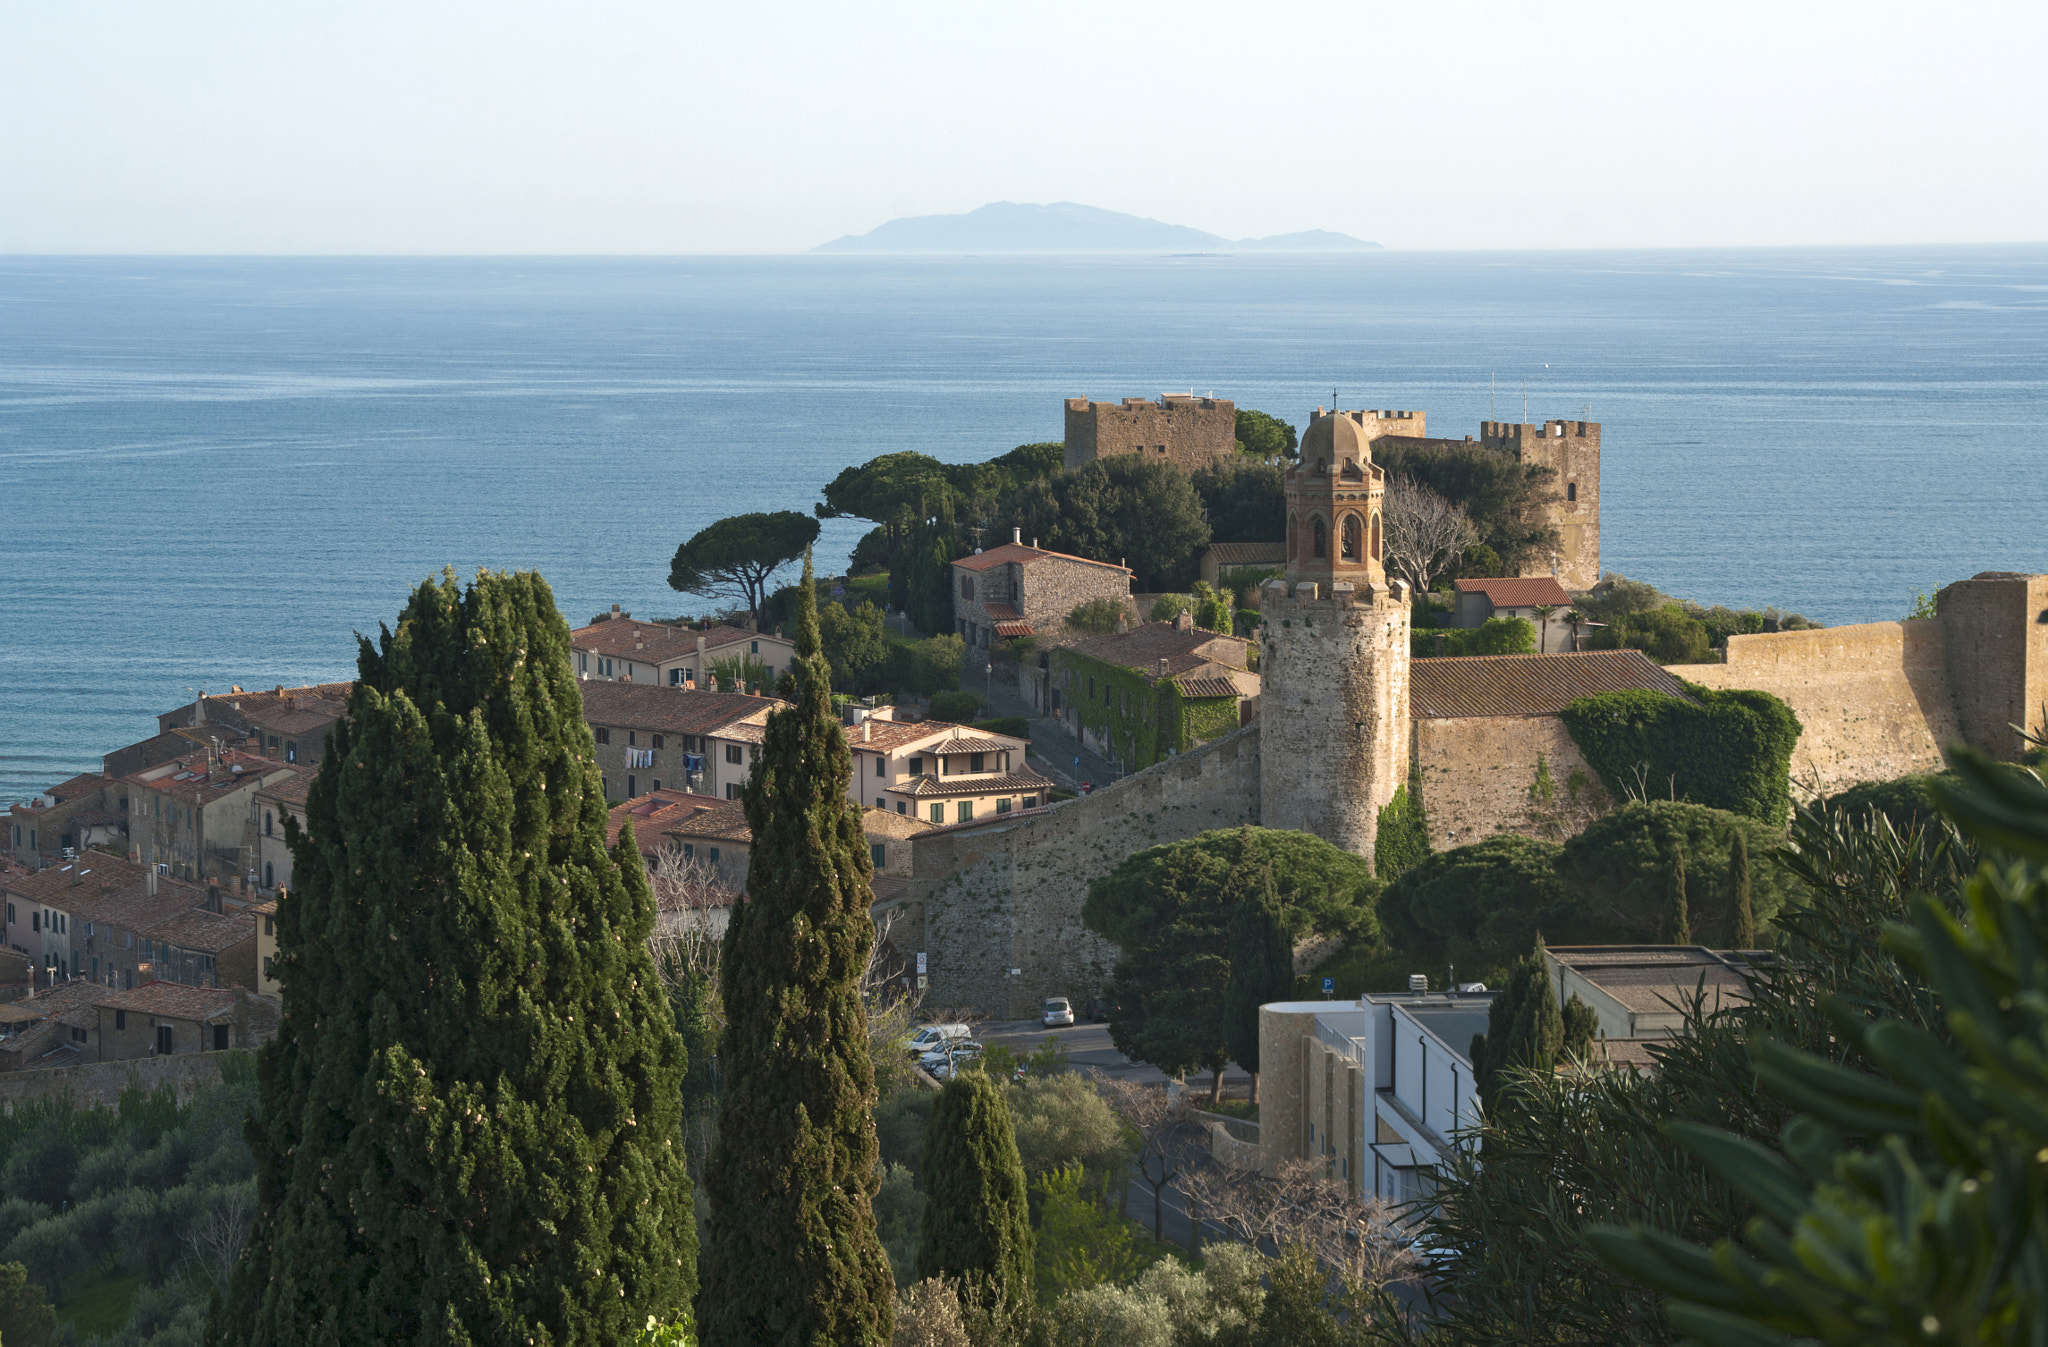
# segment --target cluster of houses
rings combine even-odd
[[[332,726],[346,714],[349,683],[208,694],[158,717],[156,734],[104,755],[99,772],[80,774],[9,810],[0,863],[0,1071],[220,1049],[263,1042],[276,1029],[278,984],[272,974],[277,903],[293,882],[286,821],[306,827],[305,801]],[[751,839],[739,795],[758,760],[769,714],[783,704],[761,689],[795,660],[794,644],[778,634],[638,621],[616,608],[572,634],[572,656],[610,810],[612,843],[628,825],[650,868],[682,878],[656,887],[667,911],[698,909],[716,934],[745,879]],[[929,831],[1047,807],[1054,784],[1029,765],[1025,737],[914,716],[909,708],[855,706],[844,724],[853,763],[846,790],[861,809],[881,901],[908,886],[913,838]]]

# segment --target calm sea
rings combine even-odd
[[[0,554],[7,578],[0,655],[0,801],[24,798],[153,730],[152,715],[208,690],[343,678],[353,669],[352,631],[374,632],[414,582],[443,567],[538,567],[574,621],[616,602],[643,616],[684,610],[664,579],[676,542],[721,514],[808,506],[842,466],[902,448],[965,461],[1062,434],[1061,399],[1213,391],[1301,424],[1317,403],[1426,409],[1432,433],[1465,435],[1489,417],[1564,417],[1605,423],[1604,563],[1699,601],[1782,606],[1834,624],[1901,616],[1912,593],[1985,569],[2048,570],[2048,247],[1887,250],[1121,258],[522,260],[0,259]],[[860,526],[827,523],[824,561],[842,560]]]

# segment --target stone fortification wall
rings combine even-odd
[[[1585,761],[1560,718],[1548,715],[1415,720],[1415,753],[1432,850],[1440,851],[1477,842],[1501,832],[1560,840],[1575,834],[1613,805],[1597,773]],[[1551,795],[1546,801],[1538,795],[1539,763],[1547,767]]]
[[[1259,823],[1260,727],[1255,724],[1091,794],[1018,819],[922,834],[914,844],[914,880],[891,938],[899,949],[929,953],[927,1006],[970,1009],[1002,1019],[1035,1015],[1043,998],[1062,994],[1083,1002],[1095,993],[1112,970],[1116,950],[1081,925],[1088,884],[1137,851],[1213,829]]]
[[[1730,637],[1726,664],[1672,667],[1675,675],[1710,688],[1764,690],[1791,706],[1803,726],[1790,767],[1796,793],[1838,791],[1856,783],[1941,770],[1944,746],[1964,737],[1957,719],[1943,632],[1938,620],[1875,623],[1827,629]]]
[[[1600,535],[1601,423],[1552,420],[1539,425],[1481,422],[1481,443],[1516,454],[1520,461],[1554,469],[1557,500],[1547,513],[1549,522],[1558,528],[1563,543],[1554,570],[1561,584],[1573,591],[1589,590],[1600,579]],[[1553,575],[1553,560],[1547,557],[1530,557],[1522,570],[1525,575]]]
[[[1370,858],[1376,836],[1378,812],[1405,781],[1409,752],[1409,608],[1405,583],[1355,589],[1345,581],[1331,585],[1329,598],[1318,597],[1316,585],[1274,580],[1263,586],[1260,722],[1263,728],[1261,808],[1266,827],[1308,831],[1347,851]]]
[[[1999,758],[2015,760],[2022,745],[2010,726],[2024,726],[2038,734],[2048,727],[2048,575],[1990,572],[1944,587],[1938,595],[1938,621],[1943,632],[1959,727],[1964,740]]]
[[[1131,452],[1171,463],[1187,473],[1236,453],[1235,404],[1225,399],[1166,396],[1157,402],[1129,397],[1120,404],[1094,402],[1084,397],[1066,400],[1064,469],[1074,471],[1098,459]]]
[[[202,1087],[220,1082],[220,1064],[226,1052],[202,1052],[97,1063],[50,1069],[14,1071],[0,1074],[0,1112],[10,1112],[24,1101],[68,1095],[76,1106],[115,1105],[121,1093],[132,1083],[147,1091],[169,1083],[181,1099],[188,1099]]]

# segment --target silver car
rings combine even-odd
[[[1068,998],[1049,998],[1043,1002],[1042,1024],[1044,1028],[1070,1027],[1075,1024],[1075,1016]]]

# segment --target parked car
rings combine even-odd
[[[1099,999],[1090,999],[1087,1008],[1087,1015],[1090,1023],[1107,1023],[1111,1018],[1114,1007]]]
[[[924,1054],[920,1059],[920,1065],[938,1079],[949,1080],[954,1072],[979,1060],[984,1050],[982,1045],[972,1040],[951,1040],[939,1048]]]
[[[915,1058],[921,1057],[951,1041],[968,1041],[971,1037],[970,1027],[963,1023],[927,1025],[919,1029],[911,1036],[906,1045],[909,1055]]]
[[[1071,1027],[1076,1023],[1075,1016],[1069,1000],[1063,997],[1047,998],[1043,1003],[1042,1022],[1044,1028]]]

